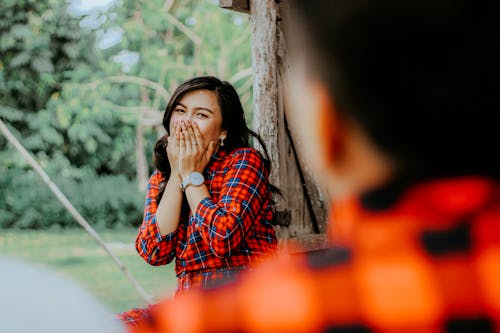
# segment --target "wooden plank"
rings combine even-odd
[[[286,100],[282,97],[284,103],[282,107],[284,123],[283,127],[286,132],[288,145],[292,151],[293,159],[297,168],[297,174],[304,197],[305,208],[308,212],[307,222],[312,226],[312,230],[317,233],[325,233],[327,224],[327,211],[323,202],[325,202],[319,187],[303,157],[301,156],[296,144],[297,138],[296,133],[290,130],[286,114],[287,107]],[[277,52],[279,73],[278,74],[280,95],[284,96],[286,73],[290,68],[288,60],[288,53],[285,44],[283,24],[289,19],[289,9],[287,0],[279,1],[277,24],[277,35],[278,45]]]
[[[278,214],[284,220],[282,224],[287,226],[280,226],[276,227],[279,238],[295,237],[318,232],[312,222],[311,212],[305,196],[305,188],[301,180],[301,172],[293,146],[286,127],[282,86],[279,67],[280,63],[278,56],[283,44],[278,38],[278,6],[274,0],[250,0],[250,18],[252,29],[252,65],[254,72],[253,98],[254,102],[254,127],[266,144],[273,168],[270,176],[271,182],[283,190],[284,198],[276,197]]]
[[[219,3],[219,7],[248,14],[250,13],[250,9],[249,0],[220,0]]]
[[[297,254],[307,252],[315,251],[328,248],[328,244],[326,234],[310,234],[291,238],[285,239],[280,240],[279,245],[279,252],[284,253],[293,254]]]
[[[250,0],[250,18],[252,30],[251,38],[252,46],[252,61],[254,85],[253,89],[254,111],[254,127],[266,144],[272,165],[270,180],[283,191],[284,197],[276,197],[278,214],[276,216],[279,224],[276,228],[280,243],[287,248],[287,238],[297,240],[306,251],[322,248],[325,243],[326,215],[325,201],[317,184],[307,164],[296,150],[295,145],[301,148],[295,128],[289,129],[286,117],[286,107],[284,97],[284,90],[286,73],[289,69],[287,51],[285,46],[281,24],[287,19],[287,1],[263,0]]]
[[[304,149],[297,133],[297,126],[292,126],[287,120],[285,126],[292,146],[295,150],[297,163],[300,170],[301,182],[304,188],[305,198],[311,212],[312,221],[316,232],[322,233],[326,232],[328,223],[327,212],[327,208],[325,205],[326,199],[321,190],[314,176],[308,163],[300,153]],[[284,94],[286,73],[290,68],[288,60],[288,54],[284,40],[284,30],[282,26],[289,18],[289,8],[287,0],[281,0],[279,3],[279,9],[277,38],[280,45],[277,49],[278,53],[280,85],[281,94]],[[285,119],[287,119],[286,114],[287,109],[286,102],[284,106]]]

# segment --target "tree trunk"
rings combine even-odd
[[[136,161],[136,174],[138,185],[138,189],[141,191],[145,191],[147,187],[148,178],[148,166],[147,161],[145,156],[144,145],[144,130],[143,119],[144,117],[143,112],[138,112],[138,118],[136,128],[136,145],[135,149]],[[141,94],[141,99],[142,105],[147,105],[149,98],[146,90],[143,90]]]
[[[311,239],[311,235],[324,232],[326,224],[326,211],[323,198],[308,168],[302,168],[303,162],[301,158],[297,153],[294,145],[293,134],[288,128],[285,112],[285,104],[283,88],[284,84],[283,80],[287,69],[287,54],[283,40],[283,35],[280,25],[280,6],[273,0],[250,0],[250,17],[252,28],[252,56],[254,75],[254,127],[264,141],[268,149],[272,165],[271,182],[280,188],[283,192],[283,198],[277,197],[278,222],[283,226],[277,227],[278,235],[281,239]],[[323,247],[321,240],[316,247]],[[288,242],[282,242],[283,246]]]

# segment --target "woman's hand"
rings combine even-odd
[[[179,144],[179,171],[182,178],[188,176],[193,172],[197,172],[202,173],[209,161],[211,156],[215,150],[215,146],[213,140],[205,146],[200,130],[196,123],[189,121],[181,121],[181,125]]]
[[[180,137],[180,131],[181,129],[178,121],[175,125],[173,132],[168,138],[168,142],[166,150],[171,170],[171,175],[175,175],[179,176],[179,161],[180,141],[179,143]]]

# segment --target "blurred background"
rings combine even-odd
[[[231,82],[239,92],[250,126],[252,117],[252,83],[249,16],[219,8],[217,0],[2,0],[0,7],[0,118],[29,151],[78,210],[93,226],[148,292],[158,297],[172,294],[175,283],[174,264],[162,267],[150,267],[136,253],[133,245],[137,230],[141,223],[146,184],[152,170],[152,147],[158,137],[165,133],[161,125],[163,111],[173,90],[183,81],[194,76],[211,74]],[[139,295],[97,243],[80,228],[42,181],[4,137],[0,135],[0,254],[19,257],[59,272],[84,285],[113,311],[118,312],[144,304]]]

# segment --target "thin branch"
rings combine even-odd
[[[136,126],[136,142],[135,146],[136,164],[136,172],[138,187],[139,191],[145,191],[147,187],[148,179],[148,169],[147,160],[145,155],[144,138],[144,128],[143,124],[144,114],[142,111],[139,115]],[[145,89],[141,89],[141,103],[147,107],[149,103],[149,97],[147,92]]]
[[[168,68],[168,62],[165,62],[160,72],[159,83],[162,86],[164,86],[165,81]],[[154,109],[158,109],[160,105],[160,96],[156,91],[156,93],[153,100],[153,107]],[[166,105],[168,103],[165,103],[165,107]]]
[[[249,68],[247,68],[233,75],[229,80],[229,82],[234,83],[242,79],[252,75],[253,72],[251,67]]]
[[[251,92],[251,89],[253,85],[253,79],[254,78],[250,77],[239,87],[239,92],[243,94],[247,90]]]
[[[165,14],[168,20],[191,39],[195,45],[200,46],[202,43],[202,38],[200,37],[185,25],[181,22],[174,16],[168,12],[165,13]]]
[[[116,109],[111,111],[126,113],[129,114],[137,114],[142,113],[148,117],[162,118],[162,113],[160,110],[147,106],[123,106],[109,101],[102,98],[98,100],[106,106],[114,109]]]
[[[170,10],[173,6],[175,1],[173,0],[166,0],[162,9],[163,11],[167,12],[171,11]]]
[[[242,105],[244,105],[249,101],[252,96],[250,92],[245,93],[242,97],[241,100]]]
[[[112,111],[120,113],[126,113],[131,114],[138,115],[142,114],[142,118],[141,123],[145,126],[153,127],[162,124],[163,116],[162,112],[156,109],[146,106],[122,106],[111,102],[105,99],[100,99],[100,102],[109,107]]]
[[[250,39],[251,37],[250,29],[247,28],[237,39],[236,38],[233,44],[234,47],[238,47],[244,42]]]
[[[164,99],[168,102],[170,97],[169,92],[161,85],[153,81],[139,77],[135,76],[123,75],[117,76],[112,76],[102,79],[97,80],[89,83],[84,84],[84,86],[88,86],[92,89],[95,89],[101,84],[105,81],[108,81],[116,83],[133,83],[148,87],[153,89],[160,93]]]
[[[153,300],[151,296],[147,294],[123,264],[108,247],[93,228],[90,225],[81,215],[57,186],[50,178],[38,163],[33,158],[30,154],[15,137],[9,130],[0,118],[0,129],[2,133],[8,140],[21,154],[24,158],[39,175],[58,199],[75,219],[97,242],[112,258],[122,272],[130,281],[134,287],[148,304],[151,304]]]
[[[215,31],[216,37],[217,35],[219,50],[219,55],[217,63],[217,75],[220,77],[226,77],[226,75],[229,75],[227,70],[227,59],[230,59],[229,54],[230,51],[228,50],[227,45],[224,34],[224,31],[221,25],[217,25]]]
[[[102,98],[97,97],[100,103],[109,108],[109,111],[119,113],[131,115],[137,115],[141,113],[145,116],[142,121],[142,124],[146,126],[154,127],[162,124],[163,116],[162,111],[146,106],[125,106],[119,105]]]

